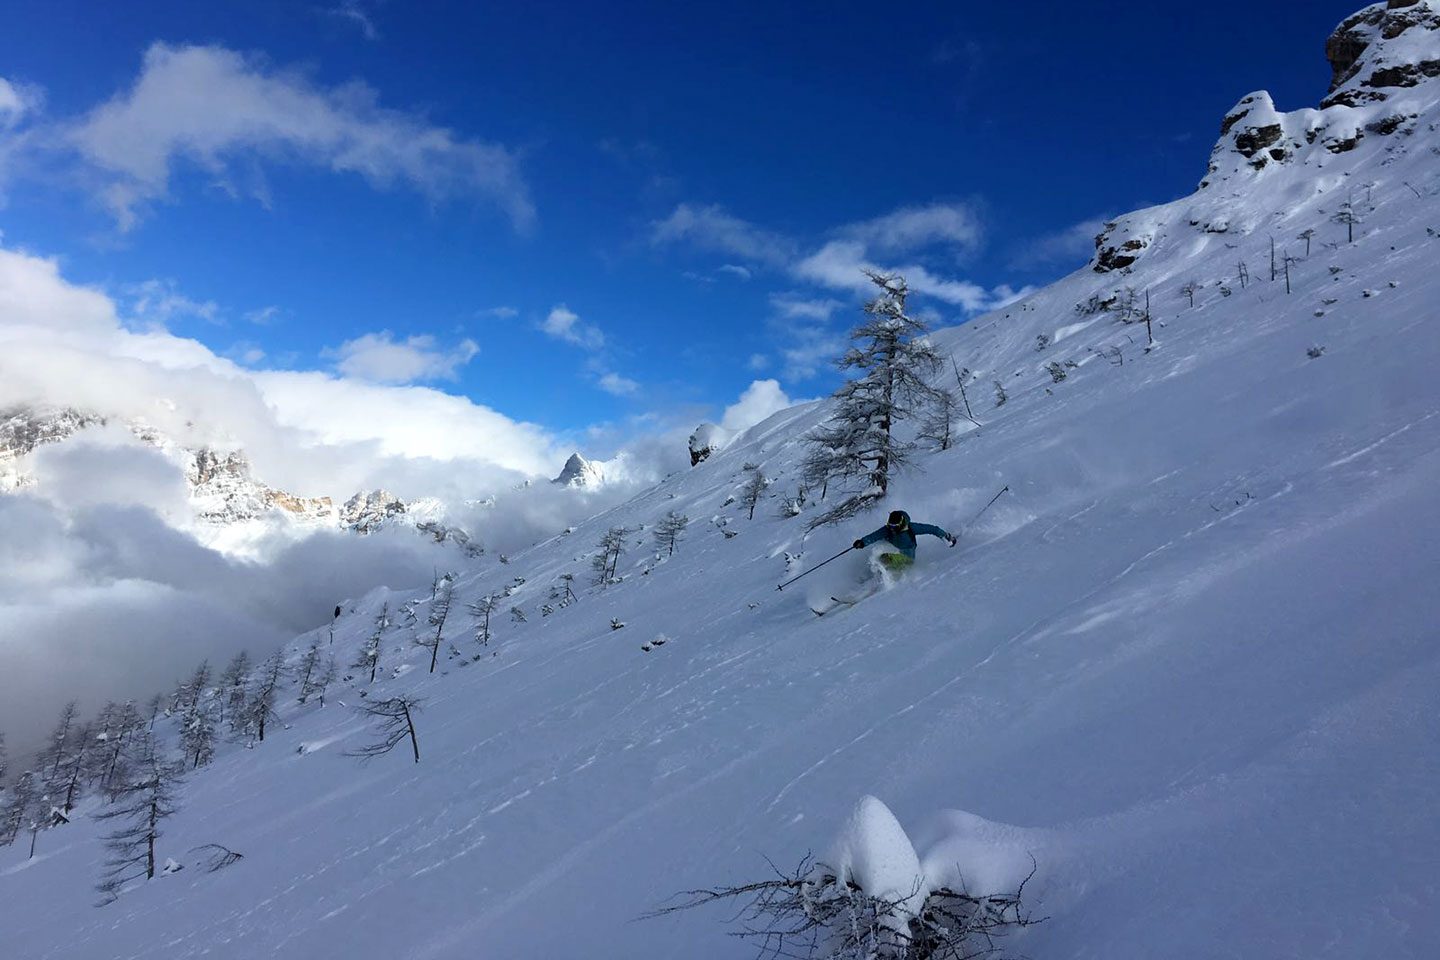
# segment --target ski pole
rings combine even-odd
[[[855,549],[852,545],[851,547],[835,555],[812,568],[793,578],[777,586],[777,590],[783,590],[784,587],[809,574],[838,558]]]
[[[966,525],[967,527],[972,526],[1005,492],[1009,491],[1008,483],[1004,488],[991,499]]]

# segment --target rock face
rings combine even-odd
[[[80,430],[93,426],[103,426],[106,422],[105,418],[70,408],[48,408],[15,407],[0,410],[0,490],[13,489],[23,484],[25,479],[13,467],[14,463],[41,445],[61,442]]]
[[[559,475],[551,481],[556,485],[584,488],[592,488],[603,484],[605,477],[597,465],[587,460],[577,452],[570,456]]]
[[[338,512],[330,497],[302,497],[271,487],[254,477],[250,462],[243,452],[205,447],[190,450],[143,423],[125,424],[138,440],[157,449],[184,471],[196,520],[220,528],[278,516],[286,522],[319,527],[343,527],[362,534],[372,532],[385,522],[398,521],[413,527],[436,542],[453,542],[471,556],[483,552],[464,529],[444,524],[444,506],[437,501],[424,500],[409,504],[383,489],[354,495]],[[29,485],[34,479],[23,472],[22,459],[41,446],[64,442],[84,429],[108,424],[106,417],[70,408],[13,407],[0,411],[0,494]]]
[[[1208,233],[1246,233],[1257,225],[1233,219],[1221,201],[1224,194],[1250,179],[1268,176],[1283,168],[1302,164],[1322,168],[1332,157],[1352,151],[1368,138],[1403,138],[1427,132],[1417,128],[1419,114],[1440,96],[1440,0],[1390,0],[1369,5],[1341,23],[1329,38],[1325,50],[1332,72],[1330,91],[1318,108],[1280,112],[1267,91],[1247,93],[1224,117],[1188,221],[1191,226]],[[1165,239],[1163,218],[1154,211],[1139,211],[1108,223],[1097,237],[1091,268],[1097,273],[1124,272]]]
[[[253,478],[249,461],[243,453],[236,451],[223,454],[207,447],[194,452],[186,476],[199,519],[213,523],[231,523],[259,519],[271,510],[282,510],[300,520],[311,523],[324,523],[333,520],[335,511],[331,499],[327,497],[309,498],[299,497],[270,487]]]
[[[358,493],[351,497],[341,508],[339,518],[342,525],[361,534],[367,534],[373,532],[386,522],[403,515],[407,512],[407,506],[403,500],[382,488],[365,493]]]
[[[723,448],[731,438],[730,432],[715,424],[709,422],[700,424],[690,436],[688,445],[692,467],[704,461],[714,452]]]
[[[1338,105],[1354,106],[1386,100],[1386,89],[1413,87],[1425,79],[1440,76],[1440,49],[1435,32],[1440,29],[1440,14],[1432,0],[1389,0],[1366,8],[1344,21],[1326,42],[1326,54],[1333,72],[1329,96],[1322,102],[1322,108]]]

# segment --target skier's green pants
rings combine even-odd
[[[914,560],[900,553],[885,552],[881,554],[878,559],[881,565],[894,572],[899,572],[907,569],[914,564]]]

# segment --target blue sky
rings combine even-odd
[[[1250,90],[1269,88],[1281,110],[1316,104],[1328,85],[1323,40],[1355,2],[1076,5],[913,3],[881,13],[875,4],[504,4],[220,2],[109,3],[12,2],[0,58],[13,106],[0,97],[0,226],[6,246],[59,258],[67,281],[102,287],[139,323],[159,323],[247,366],[434,386],[568,437],[658,411],[718,412],[757,378],[775,377],[791,397],[828,393],[836,381],[824,364],[856,312],[858,264],[908,268],[926,279],[917,306],[950,323],[1082,265],[1096,218],[1188,193],[1198,181],[1224,111]]]

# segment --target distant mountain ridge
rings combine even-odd
[[[361,534],[373,533],[388,524],[410,525],[437,542],[452,542],[472,553],[483,552],[463,528],[446,525],[444,505],[430,498],[409,502],[383,489],[358,492],[338,507],[330,496],[301,496],[270,486],[254,476],[250,460],[242,450],[221,450],[211,446],[187,447],[142,422],[128,421],[122,423],[137,439],[165,454],[182,468],[197,522],[221,528],[270,519],[304,528],[338,528]],[[65,407],[21,406],[0,410],[0,492],[11,492],[32,486],[38,481],[23,469],[25,458],[44,446],[62,444],[87,429],[109,425],[117,420],[96,413]]]

